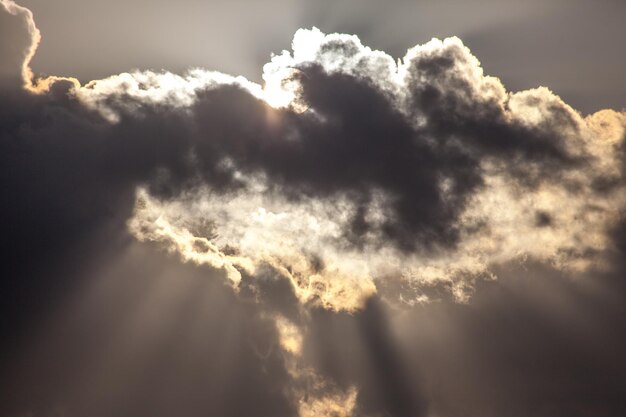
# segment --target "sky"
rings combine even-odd
[[[173,2],[161,0],[111,1],[106,2],[71,0],[56,2],[41,0],[24,0],[23,4],[35,13],[37,24],[45,35],[32,64],[43,73],[70,75],[87,81],[134,69],[150,69],[180,72],[192,67],[201,67],[244,76],[257,82],[261,81],[262,68],[271,54],[288,49],[296,29],[317,27],[326,33],[346,33],[358,35],[365,45],[385,51],[396,59],[403,57],[407,49],[436,37],[459,36],[481,61],[488,75],[499,76],[508,89],[515,91],[546,85],[581,112],[591,113],[604,108],[624,109],[626,58],[621,51],[626,32],[623,22],[626,4],[619,0],[529,0],[525,1],[509,0],[395,0],[391,1],[361,0],[265,0],[208,1],[184,0]]]
[[[0,1],[0,341],[0,415],[43,417],[193,417],[197,416],[348,417],[550,417],[623,416],[626,336],[626,55],[620,50],[626,35],[624,1],[371,1],[101,2]]]

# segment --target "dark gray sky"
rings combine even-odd
[[[298,28],[316,26],[323,31],[357,34],[365,44],[399,57],[410,47],[436,37],[459,36],[481,61],[487,73],[501,78],[509,90],[517,90],[547,85],[576,108],[585,113],[608,107],[620,109],[626,106],[626,55],[623,51],[623,42],[626,37],[626,2],[615,0],[555,0],[547,1],[445,0],[392,0],[322,0],[212,1],[182,0],[174,2],[159,0],[120,1],[69,0],[61,2],[25,0],[23,4],[32,10],[44,38],[33,63],[34,70],[52,74],[72,75],[84,79],[98,78],[135,68],[181,71],[194,65],[259,80],[263,65],[272,53],[289,48],[292,36]]]

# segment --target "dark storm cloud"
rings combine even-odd
[[[503,415],[539,414],[618,415],[622,405],[615,396],[623,367],[603,371],[619,360],[618,349],[597,347],[604,342],[624,346],[619,334],[624,303],[623,227],[624,183],[624,114],[607,111],[585,119],[544,88],[509,95],[497,79],[484,76],[478,62],[457,38],[432,42],[412,49],[398,67],[388,55],[365,48],[355,37],[300,31],[292,53],[275,57],[266,72],[268,88],[223,75],[197,71],[181,77],[166,73],[122,74],[80,86],[74,80],[54,78],[33,85],[25,78],[30,51],[37,42],[29,13],[4,0],[0,14],[2,37],[0,116],[1,264],[0,335],[5,342],[2,414],[61,412],[87,416],[248,415],[372,415],[408,416]],[[413,304],[425,299],[439,301],[405,313],[405,334],[395,334],[397,300]],[[561,277],[573,269],[603,291],[581,295],[571,280]],[[378,255],[393,265],[389,279],[361,266]],[[290,208],[295,214],[269,234],[244,235],[247,230],[284,219]],[[148,244],[133,239],[155,241],[183,259],[214,268],[184,265]],[[446,264],[440,277],[421,276],[433,270],[419,255]],[[475,276],[489,272],[484,262],[504,280],[475,284]],[[477,294],[468,305],[457,306],[447,298],[466,299],[465,289],[475,285]],[[251,207],[263,196],[287,209]],[[538,261],[522,273],[516,262],[523,254]],[[403,265],[425,267],[413,276],[404,276]],[[301,224],[310,224],[328,234],[308,235]],[[580,334],[567,328],[588,315]],[[220,244],[226,232],[235,235],[237,245]],[[345,252],[357,259],[342,265]],[[447,269],[461,258],[471,262]],[[597,386],[582,377],[591,372]],[[551,330],[564,329],[563,341]],[[238,294],[222,283],[231,280]],[[222,225],[210,215],[225,217]],[[559,362],[549,360],[565,351]],[[524,342],[532,351],[519,351]],[[488,397],[493,388],[501,397]]]

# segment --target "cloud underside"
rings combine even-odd
[[[37,77],[29,66],[41,37],[28,10],[8,0],[0,0],[0,57],[0,148],[0,187],[8,198],[0,210],[3,219],[12,219],[2,239],[2,250],[12,262],[3,267],[11,274],[32,273],[32,258],[49,260],[102,232],[151,243],[184,261],[217,273],[243,298],[273,305],[262,308],[261,321],[278,343],[291,410],[302,417],[366,415],[380,405],[361,393],[362,386],[345,381],[312,359],[307,348],[324,320],[354,320],[369,343],[383,333],[376,304],[380,297],[394,307],[432,308],[433,301],[469,302],[478,287],[499,278],[503,271],[537,265],[572,277],[613,276],[621,249],[616,233],[624,225],[626,113],[607,109],[584,117],[545,87],[509,93],[497,78],[484,75],[479,62],[459,38],[438,39],[410,48],[401,60],[364,46],[356,36],[301,29],[294,35],[292,50],[276,55],[263,67],[263,84],[198,68],[181,75],[164,72],[135,71],[85,83],[63,76]],[[406,401],[406,416],[423,413],[410,394],[382,393],[383,405]],[[404,375],[392,358],[382,373],[400,389]],[[385,344],[370,346],[372,356],[394,356]],[[375,323],[363,324],[345,313],[364,314]],[[268,301],[275,290],[282,301]]]

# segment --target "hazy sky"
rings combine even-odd
[[[271,54],[289,48],[292,35],[299,28],[316,26],[323,31],[357,34],[366,45],[386,51],[396,58],[402,57],[408,48],[436,37],[460,36],[481,61],[488,74],[500,77],[509,89],[518,90],[547,85],[580,111],[591,112],[607,107],[622,108],[626,106],[626,55],[622,52],[626,31],[623,19],[626,14],[626,3],[619,0],[529,0],[525,1],[505,0],[399,0],[387,1],[365,0],[324,0],[210,1],[182,0],[175,2],[159,0],[118,1],[68,0],[61,2],[26,0],[22,3],[34,11],[39,26],[45,35],[33,64],[37,71],[75,76],[85,80],[101,77],[135,68],[180,71],[194,65],[260,80],[261,68]]]
[[[624,25],[626,6],[619,1],[435,2],[320,1],[316,2],[57,2],[0,0],[0,416],[22,417],[624,417],[626,369],[626,139]]]

